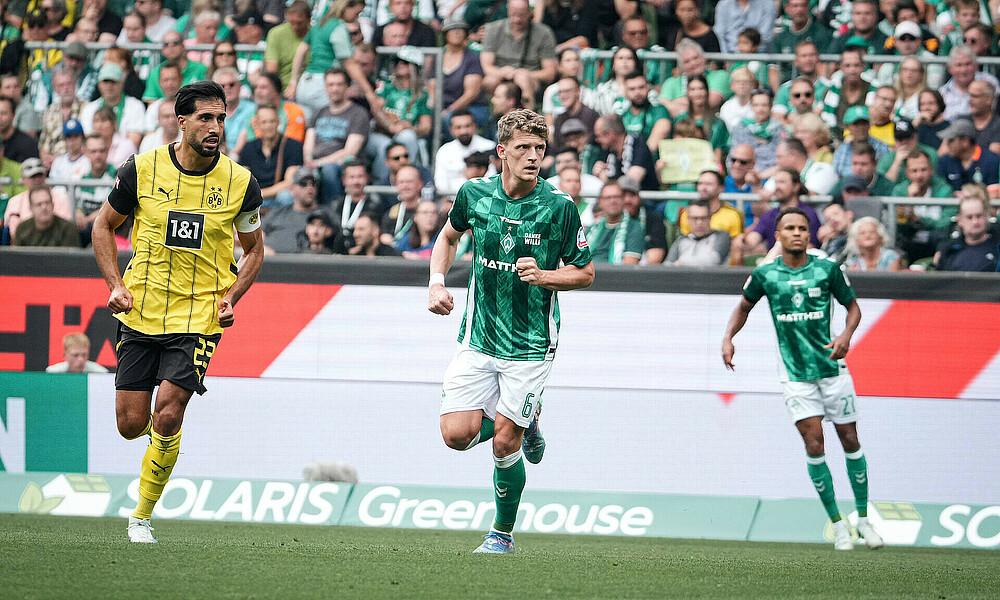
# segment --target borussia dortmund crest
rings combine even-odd
[[[511,235],[509,230],[502,239],[500,243],[502,247],[506,253],[510,253],[515,246],[515,242]]]
[[[218,187],[212,186],[206,198],[207,205],[212,209],[216,209],[221,208],[225,200],[222,194],[222,188]]]
[[[804,300],[804,296],[798,291],[792,296],[792,301],[795,307],[799,309],[802,305]]]

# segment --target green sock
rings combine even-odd
[[[492,438],[494,434],[494,421],[493,421],[483,416],[481,424],[481,428],[479,432],[465,449],[468,450],[479,444]]]
[[[846,460],[847,470],[855,498],[859,517],[863,518],[867,518],[868,490],[867,464],[863,451],[860,447],[856,452],[846,454]]]
[[[809,475],[820,497],[822,503],[826,511],[832,522],[836,522],[841,519],[839,510],[836,503],[833,481],[831,473],[825,459],[825,454],[818,457],[807,456],[807,467]]]
[[[526,479],[524,463],[521,449],[508,457],[495,457],[494,486],[496,513],[493,529],[511,534],[516,520],[519,503]]]

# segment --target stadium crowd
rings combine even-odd
[[[1000,235],[989,199],[1000,197],[1000,64],[981,60],[1000,55],[992,16],[1000,9],[998,0],[643,0],[538,0],[533,7],[525,0],[0,0],[0,211],[4,245],[87,247],[93,221],[112,184],[116,168],[129,156],[179,139],[173,99],[182,84],[210,78],[224,87],[228,104],[224,150],[256,175],[264,196],[264,229],[267,252],[427,257],[462,181],[497,173],[496,122],[514,106],[538,110],[550,123],[550,142],[542,173],[576,202],[597,262],[694,265],[751,264],[774,251],[775,217],[783,207],[800,206],[809,214],[813,245],[853,270],[922,269],[996,271]],[[766,52],[795,55],[792,62],[741,59]],[[694,200],[648,196],[657,191],[690,192]],[[927,199],[926,205],[885,203],[883,197]],[[127,220],[117,232],[120,248],[129,248]],[[434,148],[434,120],[440,119],[444,144]],[[66,42],[57,48],[28,48],[31,41]],[[705,53],[735,54],[732,61],[708,60]],[[840,61],[823,62],[819,54],[836,53]],[[458,252],[470,257],[471,239]],[[439,55],[444,81],[436,82]],[[657,54],[675,51],[676,61]],[[116,44],[101,51],[94,43]]]

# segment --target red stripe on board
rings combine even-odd
[[[858,394],[874,396],[957,398],[991,361],[1000,349],[1000,321],[997,317],[997,305],[990,303],[911,301],[895,301],[852,348],[847,358]]]
[[[236,324],[224,332],[222,340],[211,360],[208,374],[215,376],[260,377],[269,366],[342,287],[338,285],[289,284],[277,283],[255,283],[235,308]]]

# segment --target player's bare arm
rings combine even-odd
[[[454,309],[454,301],[452,296],[447,290],[442,281],[433,281],[435,274],[445,275],[455,261],[458,244],[463,234],[454,228],[449,220],[445,224],[433,247],[430,262],[430,272],[432,279],[429,288],[428,310],[434,314],[447,315]]]
[[[92,240],[96,259],[110,290],[110,295],[106,305],[114,313],[128,313],[132,308],[133,299],[131,294],[126,288],[122,280],[117,261],[118,253],[113,231],[124,222],[127,216],[117,212],[109,203],[105,202],[99,210],[93,225]]]
[[[534,257],[522,257],[517,260],[515,267],[520,280],[532,285],[555,291],[564,291],[585,288],[592,284],[595,276],[594,266],[592,262],[582,267],[574,265],[566,265],[554,270],[545,270],[539,268]]]
[[[243,256],[240,261],[237,278],[234,284],[218,303],[218,316],[220,325],[225,328],[233,325],[235,318],[234,307],[250,287],[258,275],[263,261],[264,253],[263,235],[261,227],[249,233],[237,232],[238,238],[243,249]]]
[[[735,370],[733,359],[735,352],[735,347],[733,341],[734,336],[743,328],[755,304],[750,302],[744,297],[731,315],[722,343],[722,356],[725,366],[730,370]]]
[[[845,357],[849,350],[852,337],[861,320],[861,312],[856,298],[846,305],[848,313],[847,314],[845,330],[841,334],[823,347],[831,349],[830,360],[838,360]]]

